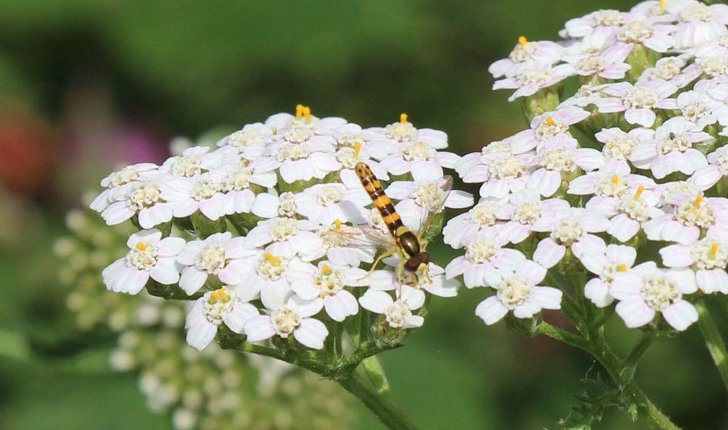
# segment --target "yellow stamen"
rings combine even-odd
[[[620,179],[618,175],[612,175],[611,180],[614,185],[618,185],[620,183]]]
[[[659,0],[659,4],[663,9],[666,8],[666,0]]]
[[[148,245],[147,243],[143,242],[139,241],[141,242],[137,242],[136,247],[138,250],[143,251],[147,249]]]
[[[406,113],[401,113],[400,116],[400,123],[404,123],[403,124],[407,122],[408,116]]]
[[[623,272],[627,270],[627,268],[626,264],[622,263],[616,267],[617,271]]]
[[[522,35],[518,37],[518,44],[523,45],[527,43],[528,42],[526,37]]]
[[[341,221],[337,218],[336,220],[335,218],[334,224],[337,229],[340,229],[341,227]]]
[[[635,192],[634,198],[636,199],[639,198],[642,193],[645,189],[645,187],[641,185],[640,185]]]
[[[711,258],[715,258],[715,255],[718,249],[718,243],[714,242],[711,245],[711,247],[709,253],[709,257]]]
[[[219,289],[212,292],[211,293],[208,302],[211,303],[230,300],[228,294],[227,296],[227,291],[226,287],[223,287]]]
[[[327,264],[323,264],[321,268],[322,271],[324,275],[328,275],[327,276],[331,274],[331,269],[329,265]]]
[[[554,124],[554,120],[552,116],[547,116],[545,121],[548,126],[553,126]]]
[[[296,105],[296,119],[301,119],[302,115],[307,120],[311,119],[310,118],[311,112],[310,107],[305,106],[301,104]]]
[[[702,201],[704,197],[702,193],[701,193],[697,195],[693,203],[693,204],[696,208]]]
[[[358,141],[356,141],[354,145],[354,158],[358,158],[361,147],[362,146],[360,142]]]
[[[269,252],[266,252],[264,256],[265,256],[266,260],[267,260],[274,266],[279,266],[281,263],[280,259],[276,258],[274,255]]]

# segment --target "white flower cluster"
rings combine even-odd
[[[135,295],[108,294],[98,275],[99,271],[119,254],[130,231],[128,224],[109,228],[89,211],[73,210],[67,214],[66,221],[70,234],[57,240],[54,246],[55,254],[62,262],[59,278],[69,292],[67,304],[76,316],[77,326],[85,332],[101,324],[120,334],[110,357],[111,369],[117,371],[135,371],[139,373],[139,386],[151,411],[170,415],[173,429],[266,428],[298,428],[339,429],[348,425],[353,417],[348,398],[333,381],[322,381],[316,375],[275,359],[251,354],[239,354],[213,345],[200,352],[186,344],[183,337],[186,310],[191,302],[166,300],[152,296],[143,291]]]
[[[367,272],[376,255],[388,252],[364,232],[383,222],[354,169],[357,162],[365,162],[380,179],[398,178],[386,188],[406,226],[416,229],[423,214],[430,212],[433,199],[445,199],[444,207],[466,207],[472,205],[472,195],[454,190],[446,197],[432,191],[443,179],[443,168],[453,168],[460,157],[445,150],[448,137],[441,131],[415,128],[403,113],[400,121],[383,128],[364,129],[341,118],[315,118],[307,107],[298,105],[295,115],[281,113],[271,116],[263,123],[250,124],[218,141],[217,148],[191,147],[159,166],[147,163],[128,166],[101,181],[105,189],[90,205],[110,224],[118,224],[130,219],[142,229],[128,238],[128,254],[103,270],[103,279],[109,290],[135,294],[150,283],[177,286],[189,296],[200,295],[187,317],[187,343],[201,350],[215,337],[221,323],[251,342],[290,337],[309,348],[322,349],[330,326],[358,313],[360,307],[382,315],[392,328],[410,328],[422,325],[422,318],[414,313],[425,303],[425,292],[443,296],[454,296],[458,283],[445,279],[443,268],[429,262],[429,275],[410,282],[395,275],[396,258],[383,260],[394,268]]]
[[[617,300],[616,311],[630,328],[649,324],[659,312],[674,329],[684,330],[699,318],[690,300],[692,294],[728,293],[728,200],[726,194],[728,123],[728,5],[707,5],[694,0],[643,1],[628,11],[600,10],[567,22],[560,42],[531,42],[522,37],[508,58],[494,62],[489,70],[497,80],[493,88],[515,89],[509,100],[527,96],[526,106],[546,108],[529,112],[530,128],[463,157],[454,167],[465,182],[480,183],[480,201],[467,213],[452,219],[444,230],[446,243],[465,252],[446,267],[447,278],[462,274],[466,287],[492,287],[497,293],[479,304],[476,313],[489,325],[513,310],[515,317],[528,318],[541,309],[560,308],[561,290],[538,285],[557,263],[564,273],[579,273],[574,261],[580,262],[588,276],[583,293],[601,308]],[[569,97],[556,98],[566,78],[580,82]],[[661,256],[661,267],[649,260]]]

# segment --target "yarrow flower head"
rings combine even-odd
[[[112,225],[131,219],[132,223],[146,229],[130,236],[127,255],[104,270],[103,280],[111,290],[137,294],[146,286],[151,294],[195,301],[186,315],[187,344],[204,350],[212,341],[245,343],[250,348],[280,349],[280,358],[294,360],[287,350],[301,348],[342,356],[326,361],[337,365],[331,372],[343,367],[347,358],[362,360],[355,352],[370,341],[336,326],[354,318],[373,326],[371,337],[387,326],[391,345],[403,341],[408,330],[422,326],[427,295],[454,297],[460,282],[445,277],[445,270],[433,262],[427,251],[427,241],[441,230],[443,208],[464,208],[472,205],[472,195],[452,188],[452,179],[443,172],[454,167],[461,157],[447,151],[447,135],[441,131],[414,127],[405,113],[388,127],[364,128],[340,118],[316,118],[307,107],[298,105],[295,114],[277,114],[260,123],[250,124],[218,140],[216,147],[190,146],[158,166],[150,164],[133,165],[110,175],[101,182],[105,189],[90,206]],[[347,343],[346,351],[333,346]],[[368,317],[382,313],[384,320]],[[392,176],[397,180],[385,185]]]
[[[727,40],[728,7],[719,4],[707,5],[694,0],[644,1],[627,12],[601,10],[567,21],[559,42],[529,41],[522,36],[509,58],[496,61],[489,70],[496,80],[493,89],[515,89],[509,100],[522,98],[530,128],[484,146],[482,151],[464,155],[454,167],[464,182],[480,184],[481,201],[470,211],[454,218],[444,227],[445,243],[464,252],[445,268],[448,279],[462,275],[466,287],[491,287],[498,292],[479,305],[476,313],[489,325],[513,310],[515,317],[533,316],[537,307],[517,308],[510,281],[519,269],[536,263],[541,270],[565,272],[560,277],[532,276],[529,286],[561,279],[567,289],[571,283],[597,307],[607,307],[617,300],[616,310],[630,328],[653,322],[658,314],[674,329],[683,330],[698,318],[691,304],[703,294],[725,294],[724,280],[726,265],[722,254],[728,225],[725,179],[728,175],[725,149],[728,121],[728,86]],[[663,258],[662,267],[634,264],[654,257],[655,241]],[[551,308],[559,308],[557,295],[552,295]],[[517,290],[525,301],[526,287]]]

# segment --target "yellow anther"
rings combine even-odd
[[[612,175],[611,177],[611,181],[614,185],[618,185],[620,183],[620,179],[618,175]]]
[[[403,124],[407,122],[408,116],[406,113],[401,113],[400,116],[400,123],[404,123]]]
[[[666,0],[659,0],[659,4],[663,9],[666,8]]]
[[[693,203],[694,206],[696,207],[701,203],[704,198],[703,194],[701,193],[697,195]]]
[[[264,254],[266,260],[274,266],[279,266],[281,263],[280,259],[279,259],[269,252],[266,252],[265,255]]]
[[[555,122],[552,116],[547,116],[545,120],[546,124],[549,126],[553,126]]]
[[[340,229],[341,227],[341,221],[337,218],[338,219],[335,219],[334,224],[336,228],[336,229]]]
[[[302,116],[307,120],[311,119],[310,118],[311,112],[310,108],[299,103],[296,107],[296,119],[300,119]]]
[[[136,248],[141,251],[143,251],[147,249],[148,245],[147,243],[141,241],[136,243]]]
[[[354,144],[354,158],[358,158],[361,147],[362,146],[360,142],[358,141],[357,140]]]
[[[645,189],[646,188],[642,185],[640,185],[635,192],[634,198],[636,199],[640,197],[642,193]]]
[[[331,269],[329,265],[327,264],[323,264],[321,268],[322,271],[324,275],[328,275],[327,276],[331,274]]]
[[[627,268],[626,264],[622,263],[616,267],[617,271],[623,272],[627,270]]]
[[[522,35],[518,37],[518,44],[523,45],[527,43],[528,42],[526,37]]]
[[[212,292],[211,293],[208,302],[212,303],[229,300],[229,297],[227,293],[227,288],[223,287],[219,289]]]
[[[711,247],[709,252],[709,256],[710,258],[714,258],[719,246],[717,242],[713,242],[711,245]]]

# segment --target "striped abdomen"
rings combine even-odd
[[[362,185],[369,195],[374,205],[379,211],[384,222],[387,226],[402,251],[407,254],[410,260],[423,258],[420,251],[420,244],[415,234],[403,225],[401,218],[391,201],[383,189],[379,181],[369,167],[369,166],[362,162],[358,162],[355,167],[355,170],[360,179]],[[416,270],[419,265],[413,261],[405,265],[406,269],[412,271]]]

